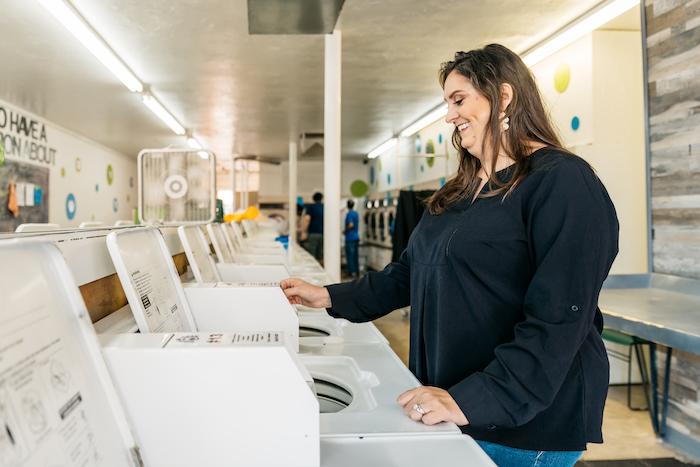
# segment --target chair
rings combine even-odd
[[[602,338],[609,342],[621,345],[627,346],[628,350],[627,354],[614,351],[608,351],[628,364],[627,397],[627,404],[629,409],[637,411],[642,410],[648,410],[650,406],[650,400],[648,391],[649,377],[647,369],[643,346],[650,345],[650,342],[635,336],[626,334],[618,331],[606,328],[602,333]],[[647,405],[646,407],[633,407],[631,403],[631,388],[632,352],[633,348],[635,353],[642,381],[642,385]]]

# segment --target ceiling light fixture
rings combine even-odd
[[[146,93],[142,94],[142,100],[145,105],[161,120],[174,132],[178,135],[184,135],[186,132],[184,128],[153,95]]]
[[[187,144],[190,148],[197,149],[202,149],[202,146],[197,139],[191,136],[190,135],[187,139]]]
[[[141,82],[121,60],[108,45],[74,8],[71,4],[63,0],[39,0],[40,4],[47,10],[70,32],[108,69],[132,92],[143,92],[143,86]]]
[[[368,159],[373,159],[392,148],[397,144],[398,140],[396,137],[393,137],[378,146],[367,154]]]
[[[564,28],[541,44],[530,49],[524,53],[523,60],[526,65],[530,67],[547,57],[562,49],[613,19],[640,4],[639,0],[614,0],[599,8],[587,14]]]
[[[447,112],[447,104],[443,103],[422,117],[420,118],[400,132],[400,137],[407,137],[412,135],[431,124],[446,116]]]

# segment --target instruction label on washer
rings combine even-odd
[[[130,273],[132,283],[140,302],[148,328],[147,332],[158,332],[181,331],[185,330],[180,308],[178,305],[176,292],[172,284],[167,270],[160,270],[156,267],[143,266]]]
[[[25,306],[0,306],[0,465],[4,467],[24,466],[85,466],[100,465],[103,459],[97,447],[95,428],[101,424],[89,407],[87,377],[80,363],[86,362],[77,350],[72,336],[66,335],[61,323],[54,320],[42,302],[45,298],[38,298]],[[11,327],[12,333],[5,333]],[[33,300],[25,295],[27,301]]]
[[[216,284],[216,287],[238,287],[240,288],[249,287],[253,288],[254,287],[271,288],[269,287],[280,288],[280,282],[222,282]]]
[[[264,346],[268,345],[275,346],[283,344],[283,335],[278,332],[250,332],[248,333],[177,333],[168,342],[166,346],[170,348],[177,347],[206,346],[228,346],[245,345]]]

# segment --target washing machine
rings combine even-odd
[[[163,333],[96,335],[80,293],[60,251],[49,242],[0,242],[1,263],[16,266],[1,272],[0,289],[7,301],[13,335],[19,337],[18,344],[2,350],[0,372],[7,373],[33,365],[32,377],[23,384],[21,395],[12,386],[0,389],[0,408],[5,426],[0,441],[9,441],[0,453],[4,465],[29,465],[78,464],[130,467],[146,464],[152,467],[190,465],[229,466],[234,458],[236,464],[257,467],[265,465],[346,467],[382,459],[382,465],[422,466],[414,460],[435,448],[430,457],[444,465],[489,465],[472,439],[447,430],[439,431],[363,434],[322,433],[319,401],[310,389],[305,363],[285,346],[283,334],[268,330],[226,333],[167,332]],[[373,398],[362,403],[377,404],[376,414],[364,414],[368,421],[389,417],[381,412],[383,398]],[[155,307],[162,291],[150,287],[143,297]],[[360,408],[348,413],[347,432],[361,414]],[[29,284],[23,279],[30,276],[38,279]],[[320,366],[319,371],[334,371]]]

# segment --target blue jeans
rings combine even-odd
[[[345,247],[347,266],[347,271],[349,275],[355,275],[359,273],[359,240],[345,240]]]
[[[582,451],[546,451],[526,450],[509,447],[499,444],[476,440],[479,445],[494,462],[498,467],[572,467],[582,454]]]

